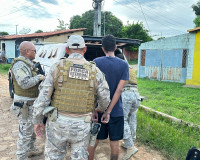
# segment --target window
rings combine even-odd
[[[58,49],[58,48],[54,49],[53,52],[52,57],[56,57]]]
[[[53,48],[49,53],[48,57],[49,59],[52,55],[53,51]]]
[[[186,64],[187,56],[187,50],[185,49],[183,49],[182,62],[182,68],[186,68]]]
[[[139,65],[144,66],[145,66],[145,62],[146,50],[141,50],[141,64]]]

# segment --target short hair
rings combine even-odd
[[[116,42],[116,38],[112,35],[106,35],[102,40],[102,47],[104,48],[106,52],[113,51],[115,50]]]

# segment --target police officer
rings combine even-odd
[[[140,97],[138,92],[137,85],[136,73],[134,69],[130,67],[129,68],[129,80],[125,85],[123,89],[122,95],[122,99],[124,114],[124,135],[123,139],[122,146],[123,147],[127,149],[127,151],[123,158],[123,160],[127,160],[139,150],[135,147],[134,146],[134,142],[136,138],[136,133],[137,121],[136,117],[138,109],[138,108],[140,105]]]
[[[30,157],[32,156],[41,154],[42,152],[35,148],[34,145],[36,138],[35,134],[33,130],[32,116],[33,106],[32,106],[34,101],[38,95],[39,93],[38,86],[41,81],[45,78],[43,75],[37,75],[32,61],[35,57],[36,51],[36,49],[33,43],[26,41],[25,41],[20,44],[20,56],[17,58],[13,60],[10,70],[11,70],[11,74],[14,90],[14,101],[12,105],[11,104],[11,109],[18,118],[19,125],[19,129],[17,145],[17,159],[20,160],[27,160],[29,156]]]
[[[84,160],[88,159],[88,154],[87,149],[89,141],[90,126],[91,113],[96,105],[96,99],[99,105],[95,111],[105,111],[109,104],[110,100],[110,94],[108,85],[103,74],[96,66],[93,62],[89,62],[84,58],[84,54],[87,48],[86,48],[84,40],[80,35],[71,35],[67,42],[66,52],[70,55],[68,58],[64,58],[50,68],[49,72],[45,80],[41,86],[40,93],[34,104],[34,128],[36,135],[43,137],[42,124],[43,115],[47,115],[48,119],[46,125],[46,136],[45,155],[45,159],[52,160],[59,160],[64,159],[66,152],[66,144],[70,146],[70,158],[73,160]]]

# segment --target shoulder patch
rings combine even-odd
[[[24,66],[17,71],[17,75],[20,77],[24,77],[30,74],[29,73],[29,72],[26,66]]]

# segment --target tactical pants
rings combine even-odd
[[[123,140],[126,148],[132,148],[130,147],[134,146],[134,142],[136,138],[137,119],[137,114],[138,108],[140,105],[140,97],[138,92],[136,91],[138,90],[133,91],[125,90],[127,91],[123,91],[122,95],[122,99],[124,114],[124,135]]]
[[[21,109],[19,107],[12,105],[11,108],[14,113],[18,118],[19,128],[18,136],[17,147],[17,160],[28,160],[28,159],[27,155],[30,149],[34,148],[34,143],[36,139],[36,136],[33,129],[32,116],[33,110],[33,106],[28,106],[28,114],[26,120],[22,114]]]
[[[84,122],[84,117],[83,119],[77,118],[72,118],[68,117],[58,114],[58,117],[56,121],[53,121],[47,120],[46,129],[46,135],[45,156],[45,160],[63,160],[66,154],[66,146],[70,146],[70,159],[73,160],[86,160],[88,159],[88,155],[87,148],[89,143],[90,129],[90,123],[88,123]]]

